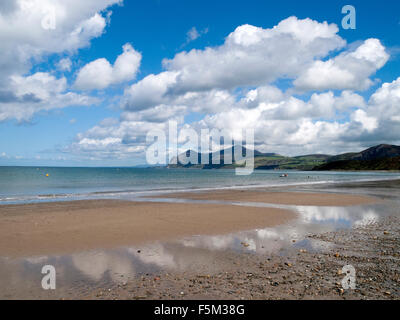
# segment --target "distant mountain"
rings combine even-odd
[[[314,170],[318,171],[341,170],[349,170],[353,171],[362,170],[400,170],[400,157],[393,157],[389,158],[385,158],[370,160],[345,160],[330,162],[314,168]]]
[[[372,160],[386,158],[390,158],[400,156],[400,146],[381,144],[382,145],[375,146],[361,152],[357,153],[348,153],[335,156],[328,159],[328,162],[331,162],[345,160]]]
[[[263,153],[254,149],[254,162],[256,170],[319,170],[399,170],[400,146],[382,144],[360,152],[347,153],[333,156],[322,154],[315,154],[292,157],[283,156],[275,153]],[[178,164],[170,164],[168,168],[183,168],[218,169],[238,168],[243,164],[237,162],[233,153],[233,147],[213,153],[201,154],[193,150],[189,150],[178,156]],[[198,164],[183,164],[183,158],[191,156],[196,159]],[[212,157],[218,153],[220,154],[220,164],[212,164]],[[232,154],[233,164],[225,163],[225,154]],[[202,157],[209,160],[209,164],[201,164]],[[248,154],[246,149],[242,147],[242,157]]]
[[[316,166],[326,163],[326,160],[331,156],[327,155],[306,155],[294,157],[290,157],[279,155],[275,155],[271,156],[255,156],[255,169],[262,170],[260,169],[269,170],[273,169],[278,170],[312,170]]]
[[[191,150],[186,151],[178,156],[178,162],[175,157],[168,167],[171,168],[190,168],[213,169],[221,169],[236,168],[242,165],[236,161],[233,151],[233,148],[229,148],[217,152],[205,154],[201,154]],[[255,150],[254,151],[254,159],[255,169],[260,170],[262,169],[267,170],[272,170],[276,169],[288,170],[292,169],[297,170],[311,170],[316,166],[325,163],[330,156],[328,155],[306,155],[292,158],[273,153],[265,153]],[[212,164],[212,157],[218,153],[220,154],[220,164]],[[232,164],[225,163],[225,155],[230,153],[232,154]],[[197,164],[190,163],[185,164],[184,158],[188,158],[191,157],[197,160]],[[246,157],[248,154],[247,149],[243,147],[242,150],[242,157]],[[201,164],[201,158],[208,159],[208,164]]]
[[[357,153],[350,153],[334,156],[327,159],[327,163],[315,167],[314,170],[323,170],[321,171],[329,170],[400,170],[400,146],[382,144]]]
[[[242,166],[236,161],[234,152],[234,148],[228,148],[212,153],[202,154],[192,150],[189,150],[179,155],[178,154],[178,159],[174,158],[171,162],[168,167],[171,168],[179,167],[192,168],[213,169],[226,168],[234,168]],[[273,153],[264,153],[254,150],[254,158],[259,157],[278,156]],[[249,155],[249,152],[246,148],[242,147],[242,159]],[[191,163],[185,164],[185,158],[191,158],[196,159],[195,163]],[[219,152],[220,159],[218,164],[213,164],[212,159],[217,157]],[[225,156],[226,154],[227,158],[230,153],[232,161],[226,161],[228,163],[225,163]],[[201,164],[203,159],[208,159],[208,164]]]

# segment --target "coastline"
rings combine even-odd
[[[373,204],[379,202],[380,200],[371,196],[327,193],[286,192],[276,191],[271,192],[261,188],[262,189],[245,190],[217,190],[213,192],[183,192],[171,193],[167,195],[163,195],[162,198],[175,199],[201,200],[230,201],[249,202],[297,206],[349,206]],[[161,198],[158,196],[151,196],[148,198]]]
[[[72,168],[68,168],[67,176],[64,171],[58,172],[67,168],[55,168],[48,178],[43,178],[44,171],[38,174],[33,166],[28,175],[35,179],[35,184],[32,188],[24,187],[23,193],[10,192],[10,188],[5,183],[0,191],[0,208],[4,205],[89,200],[107,199],[138,200],[145,196],[164,196],[172,193],[193,192],[212,192],[222,190],[232,190],[281,189],[285,191],[300,187],[323,188],[328,185],[342,185],[350,183],[366,183],[400,181],[400,176],[391,174],[381,174],[372,175],[367,172],[357,172],[353,174],[328,172],[311,172],[293,171],[287,180],[280,178],[277,172],[261,170],[249,180],[243,180],[233,175],[236,180],[232,180],[228,185],[225,181],[226,176],[213,170],[172,169],[178,178],[174,181],[170,180],[169,170],[155,170],[151,173],[153,181],[134,182],[134,186],[130,186],[131,182],[143,178],[143,172],[148,172],[124,168],[129,171],[123,173],[123,169],[113,168],[107,168],[107,177],[100,182],[108,187],[99,188],[96,184],[87,188],[76,188],[76,180],[91,184],[85,176],[81,177]],[[109,177],[115,175],[122,179],[126,185],[122,187],[114,184],[115,180],[109,181]],[[207,179],[195,184],[192,182],[197,180],[205,175]],[[167,188],[164,184],[157,184],[161,180],[170,181]],[[57,187],[49,189],[45,186],[49,183]],[[143,184],[144,188],[139,188],[135,183]],[[100,170],[95,168],[89,168],[95,170]],[[151,186],[146,185],[151,182]],[[187,175],[188,171],[192,173]]]

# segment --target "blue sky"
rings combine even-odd
[[[382,133],[384,126],[395,127],[396,123],[387,123],[388,119],[377,118],[373,110],[386,107],[382,104],[394,105],[392,100],[379,101],[379,106],[369,105],[368,100],[383,84],[395,81],[400,75],[400,3],[396,1],[254,1],[207,1],[150,0],[146,1],[125,1],[120,5],[105,0],[101,3],[83,8],[81,16],[65,7],[67,14],[75,15],[72,20],[78,25],[98,12],[106,20],[107,12],[112,12],[100,33],[91,33],[86,44],[83,39],[80,44],[59,49],[56,44],[50,49],[39,41],[33,44],[27,60],[17,61],[10,75],[18,75],[25,78],[38,73],[44,73],[53,76],[55,80],[65,77],[66,83],[63,93],[71,92],[95,99],[95,103],[76,104],[38,109],[29,116],[23,116],[25,105],[20,105],[22,116],[7,112],[12,106],[3,102],[4,119],[0,123],[0,165],[116,166],[128,166],[144,162],[143,154],[123,151],[126,146],[113,146],[114,150],[84,150],[76,143],[88,137],[93,140],[93,134],[88,131],[102,123],[104,119],[113,119],[120,123],[103,129],[119,131],[122,125],[129,126],[120,119],[122,113],[134,114],[143,109],[137,107],[133,110],[121,108],[121,100],[126,89],[152,74],[157,75],[166,70],[162,65],[163,59],[173,59],[176,54],[194,49],[203,50],[208,47],[215,48],[223,45],[227,36],[243,25],[249,25],[268,30],[293,15],[300,20],[308,18],[319,23],[327,22],[338,26],[338,36],[347,42],[346,46],[331,51],[323,57],[313,57],[314,60],[326,61],[345,51],[353,52],[368,39],[379,39],[388,57],[383,66],[376,67],[376,71],[366,76],[375,82],[366,88],[340,87],[325,88],[321,90],[309,89],[294,93],[293,96],[306,102],[314,94],[332,92],[335,97],[348,90],[364,98],[367,105],[360,112],[366,121],[357,120],[353,124],[355,106],[330,116],[327,122],[343,123],[347,125],[340,136],[330,138],[331,148],[311,143],[309,148],[301,149],[301,138],[289,136],[283,143],[284,148],[278,148],[276,142],[263,144],[259,147],[274,153],[287,149],[289,154],[316,152],[341,152],[353,148],[360,149],[376,142],[397,143],[396,132],[389,136]],[[99,90],[79,90],[74,84],[80,71],[88,64],[102,57],[112,64],[122,52],[122,46],[128,43],[141,55],[140,67],[134,77]],[[357,30],[344,30],[341,26],[342,15],[341,8],[348,3],[357,9]],[[32,39],[43,37],[28,28],[25,40],[14,37],[13,47],[0,47],[0,53],[4,58],[0,65],[7,62],[6,52],[17,50]],[[214,114],[208,110],[187,107],[182,125],[194,123],[195,128],[201,119]],[[249,91],[256,89],[264,84],[250,81],[242,85],[221,88],[233,95],[239,90],[243,96]],[[266,85],[273,85],[284,92],[292,86],[295,78],[287,79],[279,77],[273,81],[264,81]],[[364,124],[365,133],[350,140],[348,134],[356,124]],[[76,26],[65,24],[54,31],[61,32],[57,37],[67,37]],[[61,58],[68,58],[72,63],[70,70],[56,69]],[[0,7],[1,18],[6,22],[11,16],[7,7]],[[199,37],[189,42],[188,33],[194,27]],[[313,118],[307,115],[303,117],[315,124],[321,119],[321,115]],[[224,117],[228,112],[223,107],[216,117]],[[42,39],[51,42],[53,38],[46,33]],[[396,98],[397,87],[394,87],[390,99]],[[19,3],[15,0],[14,10],[22,10]],[[400,110],[391,111],[391,118],[396,117]],[[129,135],[138,136],[133,128]],[[53,103],[51,99],[45,102],[49,107]],[[298,125],[300,118],[291,120]],[[346,139],[352,142],[346,148]],[[6,84],[9,79],[0,79]],[[371,127],[371,121],[378,124]]]

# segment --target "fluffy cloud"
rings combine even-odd
[[[136,110],[140,110],[152,107],[163,103],[167,93],[169,89],[172,85],[176,83],[176,78],[179,73],[173,72],[163,72],[155,76],[152,74],[144,78],[144,79],[133,85],[125,91],[125,96],[122,103],[124,109],[130,110],[132,111]]]
[[[168,127],[168,120],[174,120],[179,123],[181,129],[195,129],[198,133],[202,128],[228,130],[234,138],[240,140],[244,129],[251,128],[255,129],[257,148],[266,151],[282,152],[283,154],[294,153],[302,153],[306,150],[313,152],[332,152],[337,146],[331,142],[338,139],[349,130],[349,123],[340,123],[328,120],[338,113],[355,108],[365,108],[366,104],[363,98],[355,93],[346,91],[337,96],[330,92],[319,94],[315,93],[306,101],[291,96],[287,96],[275,87],[268,86],[255,89],[250,91],[240,100],[231,104],[229,108],[220,107],[220,111],[215,110],[206,115],[202,120],[190,124],[184,124],[183,116],[190,108],[185,106],[159,105],[153,108],[132,111],[128,110],[123,113],[120,120],[108,121],[78,136],[76,142],[70,147],[74,152],[83,154],[88,153],[107,158],[117,158],[142,155],[147,146],[145,138],[148,130],[156,128],[166,131]],[[359,132],[372,129],[367,122],[368,118],[362,118],[355,116],[351,123],[358,123]]]
[[[244,25],[239,27],[227,37],[224,44],[218,47],[179,53],[172,59],[162,61],[166,71],[156,74],[149,75],[126,90],[122,108],[129,110],[139,110],[153,107],[162,104],[177,104],[191,95],[196,101],[206,96],[214,96],[213,91],[221,99],[221,93],[227,98],[228,92],[238,87],[265,85],[280,78],[294,77],[308,66],[317,58],[323,57],[332,51],[341,48],[345,45],[345,41],[337,35],[338,29],[335,24],[321,23],[308,19],[300,20],[294,16],[283,21],[271,29],[265,29],[248,25]],[[208,111],[214,107],[208,108],[204,100],[202,106]],[[200,92],[212,92],[201,95]],[[196,107],[197,111],[202,108]]]
[[[282,91],[276,87],[272,86],[262,86],[255,89],[251,90],[247,92],[245,97],[240,103],[246,108],[252,108],[257,107],[261,103],[272,103],[281,101],[284,99],[284,95]]]
[[[70,105],[86,105],[94,101],[91,98],[67,91],[65,78],[58,79],[47,73],[38,73],[29,75],[33,63],[38,63],[51,54],[72,53],[83,47],[88,46],[93,38],[99,37],[104,31],[107,24],[107,17],[103,17],[102,11],[112,5],[120,2],[120,0],[90,0],[86,1],[72,0],[67,2],[60,0],[19,0],[17,1],[2,1],[0,8],[0,67],[2,71],[0,75],[0,121],[14,118],[20,121],[27,120],[37,111],[64,107]],[[62,70],[68,71],[71,66],[69,59],[65,58],[58,63],[57,67]]]
[[[352,120],[356,122],[361,123],[363,128],[367,131],[370,132],[374,131],[378,127],[378,123],[377,119],[373,117],[369,117],[365,111],[359,109],[354,112],[351,117],[352,117]]]
[[[301,99],[284,93],[275,87],[268,86],[255,89],[248,92],[245,97],[235,104],[230,105],[235,108],[246,109],[253,109],[261,112],[264,118],[279,120],[294,120],[304,118],[318,119],[321,118],[332,118],[350,108],[365,106],[365,100],[359,95],[350,91],[343,91],[338,97],[331,91],[324,93],[316,93],[312,94],[309,100],[305,101]]]
[[[79,71],[75,84],[75,88],[81,90],[104,89],[111,85],[121,83],[132,80],[135,78],[139,68],[142,57],[140,53],[135,50],[130,44],[125,44],[123,47],[123,52],[116,60],[113,66],[104,58],[98,59],[87,64]]]
[[[400,143],[400,78],[390,83],[384,83],[371,97],[367,103],[360,95],[344,90],[339,97],[330,92],[320,94],[314,93],[307,102],[294,97],[287,97],[280,102],[270,103],[260,103],[256,108],[248,109],[240,108],[207,116],[196,125],[200,127],[206,127],[222,129],[227,129],[237,135],[245,128],[254,128],[256,135],[256,143],[261,150],[278,152],[295,155],[311,152],[330,153],[344,152],[385,142]],[[344,112],[342,121],[338,121],[338,114]]]
[[[86,1],[72,0],[67,2],[60,0],[18,0],[0,16],[0,65],[2,72],[2,77],[6,77],[13,73],[29,71],[31,58],[40,59],[43,55],[68,51],[72,52],[89,44],[90,40],[101,35],[106,25],[106,19],[98,13],[111,5],[120,2],[119,0],[92,0]],[[48,15],[54,15],[55,29],[46,29],[42,24]]]
[[[368,102],[368,105],[365,109],[365,114],[358,115],[359,122],[363,123],[363,126],[370,129],[368,133],[360,137],[360,139],[370,141],[374,143],[380,143],[384,141],[400,144],[400,77],[390,83],[384,83],[371,97]],[[355,134],[348,139],[352,139],[359,137]]]
[[[307,69],[294,81],[294,85],[301,90],[330,90],[334,89],[343,90],[347,89],[352,90],[364,90],[370,87],[373,82],[368,78],[385,65],[389,58],[388,54],[378,39],[368,39],[353,52],[345,52],[334,58],[326,61],[316,61]]]
[[[176,85],[173,89],[177,92],[197,91],[215,89],[229,89],[242,86],[266,84],[272,82],[281,77],[295,77],[302,69],[316,58],[326,56],[329,52],[341,48],[345,45],[345,41],[337,35],[338,29],[335,24],[321,23],[308,19],[300,20],[295,17],[290,17],[271,29],[265,29],[249,25],[244,25],[239,27],[227,37],[225,43],[218,47],[179,53],[172,59],[163,61],[163,65],[168,71],[179,72]]]
[[[115,119],[106,119],[101,123],[84,133],[79,134],[76,138],[76,141],[61,151],[74,154],[91,159],[127,159],[129,158],[143,156],[146,149],[146,136],[149,131],[157,129],[165,131],[168,130],[167,123],[163,122],[158,123],[138,120],[125,120],[119,121]]]
[[[17,75],[10,77],[9,91],[0,92],[0,121],[14,118],[19,121],[24,121],[30,119],[34,113],[69,106],[88,106],[100,102],[95,98],[67,91],[67,80],[63,77],[58,79],[49,73],[38,72],[30,76],[25,77]]]
[[[384,83],[371,97],[369,103],[371,107],[369,111],[373,114],[378,115],[388,120],[399,121],[400,111],[400,77],[391,83]]]
[[[148,131],[154,129],[167,130],[168,120],[177,120],[181,129],[198,131],[202,128],[228,130],[235,139],[241,139],[243,129],[251,128],[255,130],[256,148],[262,151],[294,155],[309,153],[334,153],[351,151],[382,142],[399,142],[400,130],[400,78],[392,83],[385,83],[366,101],[357,91],[369,88],[374,81],[373,76],[390,59],[386,49],[378,39],[368,39],[353,49],[345,48],[346,42],[337,34],[338,30],[335,24],[321,23],[308,19],[300,20],[292,16],[269,30],[249,25],[240,26],[230,34],[220,46],[178,53],[173,59],[163,61],[164,70],[158,74],[151,74],[126,89],[121,100],[122,116],[117,120],[104,122],[92,129],[77,136],[75,141],[69,148],[70,152],[95,155],[100,158],[121,158],[142,154],[146,148],[145,138]],[[204,115],[201,120],[186,124],[183,117],[192,112]],[[287,86],[276,85],[283,80]]]
[[[187,111],[187,107],[183,106],[158,105],[157,107],[151,109],[138,111],[139,112],[126,112],[121,115],[121,121],[145,121],[158,123],[161,122],[165,122],[169,120],[178,118],[181,120],[178,122],[183,122],[183,118]]]
[[[378,69],[385,65],[389,57],[379,40],[375,39],[367,39],[355,51],[345,51],[334,57],[325,61],[321,60],[334,51],[343,48],[346,42],[337,34],[338,28],[335,24],[321,23],[308,19],[300,20],[295,17],[290,17],[269,30],[249,25],[240,26],[227,37],[223,45],[217,47],[178,53],[173,59],[162,61],[166,70],[158,74],[152,74],[127,89],[123,99],[122,108],[131,111],[152,108],[162,104],[168,105],[184,105],[192,111],[203,113],[211,113],[229,109],[237,103],[238,98],[244,90],[248,99],[240,102],[248,108],[257,106],[261,102],[272,102],[277,99],[281,99],[282,92],[270,84],[281,79],[294,80],[294,89],[310,91],[343,90],[350,91],[368,88],[373,82],[370,78]],[[357,103],[363,104],[358,96]]]
[[[225,90],[212,89],[208,91],[192,92],[188,92],[178,95],[174,94],[169,90],[176,84],[178,72],[170,72],[166,71],[156,75],[149,75],[142,80],[128,88],[125,92],[122,102],[122,108],[127,111],[132,112],[156,107],[160,105],[176,105],[184,106],[192,111],[197,112],[210,113],[225,110],[231,107],[235,102],[235,98],[229,91]]]

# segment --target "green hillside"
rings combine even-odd
[[[295,170],[310,170],[317,166],[324,164],[329,157],[330,156],[324,155],[304,155],[306,156],[292,157],[277,156],[271,157],[255,157],[255,168],[260,170],[260,169]]]
[[[320,166],[315,167],[314,170],[320,171],[335,170],[349,170],[353,171],[362,170],[400,170],[400,157],[396,157],[392,158],[388,158],[369,160],[347,160],[337,161],[326,163]]]
[[[328,155],[307,155],[295,157],[288,157],[273,153],[263,153],[255,150],[254,155],[255,170],[311,170],[316,166],[324,164],[330,156]],[[181,167],[188,168],[215,169],[230,169],[242,166],[234,161],[233,164],[224,164],[225,153],[232,152],[232,159],[235,160],[232,149],[227,149],[220,152],[221,164],[212,164],[212,154],[205,155],[205,159],[208,157],[210,164],[205,165],[201,164],[201,159],[203,155],[189,149],[186,153],[179,155],[178,159],[182,159],[182,156],[190,157],[190,155],[197,160],[197,164],[190,163],[185,165],[178,160],[178,164],[170,164],[168,168],[177,168]],[[242,156],[246,156],[246,150],[243,148]]]
[[[382,144],[365,150],[360,152],[347,153],[333,156],[321,154],[304,155],[293,157],[288,157],[273,153],[264,153],[254,150],[254,162],[256,170],[302,170],[306,171],[311,170],[399,170],[400,146],[388,145]],[[221,164],[212,164],[212,157],[217,153],[201,154],[190,150],[178,156],[178,159],[182,159],[182,157],[191,155],[196,159],[198,164],[189,163],[184,165],[179,160],[177,164],[170,164],[168,168],[177,168],[182,167],[189,168],[212,169],[233,169],[242,165],[236,162],[233,152],[233,148],[228,149],[219,151],[220,154]],[[224,164],[225,154],[232,153],[233,164]],[[208,159],[210,164],[204,165],[200,164],[202,158]],[[242,156],[246,157],[247,151],[244,147],[242,150]]]

